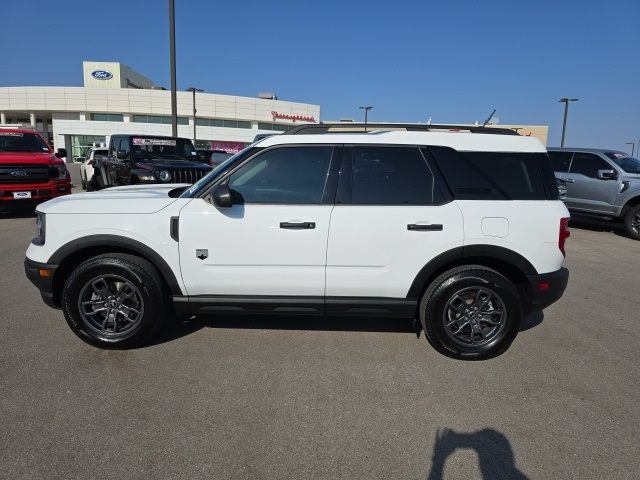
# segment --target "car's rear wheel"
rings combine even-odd
[[[69,325],[76,335],[89,344],[103,348],[130,348],[139,346],[148,342],[164,323],[169,309],[168,295],[160,274],[148,261],[132,255],[122,254],[104,254],[92,258],[84,262],[71,273],[64,286],[62,301],[63,312]]]
[[[633,207],[629,208],[623,219],[624,224],[627,234],[632,238],[636,240],[640,240],[640,204]]]
[[[494,270],[478,265],[471,265],[454,268],[444,273],[434,280],[421,299],[419,311],[426,338],[432,346],[442,353],[455,358],[476,359],[491,357],[499,354],[507,349],[517,334],[522,314],[521,303],[515,286],[506,278]]]

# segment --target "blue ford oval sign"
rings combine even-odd
[[[91,74],[95,79],[102,80],[106,80],[110,79],[114,76],[111,72],[104,70],[94,70]]]

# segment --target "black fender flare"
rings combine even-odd
[[[407,294],[407,299],[418,299],[426,287],[428,282],[433,278],[436,273],[442,270],[449,265],[454,265],[458,264],[465,259],[477,259],[481,258],[485,259],[494,260],[507,263],[524,275],[535,275],[538,273],[534,266],[524,257],[520,254],[512,250],[506,248],[493,245],[468,245],[449,250],[435,257],[422,267],[416,276]]]
[[[141,242],[123,236],[108,234],[96,234],[76,239],[64,245],[54,252],[48,260],[48,264],[60,265],[68,258],[76,252],[90,248],[109,247],[116,247],[130,251],[150,261],[159,271],[165,280],[171,295],[182,295],[184,294],[173,271],[167,263],[157,252]]]

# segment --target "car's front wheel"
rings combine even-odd
[[[163,324],[170,309],[165,286],[159,273],[151,263],[137,256],[113,253],[96,256],[84,262],[73,271],[65,283],[62,299],[62,307],[66,320],[73,331],[79,338],[92,345],[103,348],[133,348],[147,343]]]
[[[522,308],[516,288],[509,280],[494,270],[478,265],[468,265],[454,268],[444,273],[434,280],[422,297],[419,308],[419,312],[426,338],[432,346],[442,353],[455,358],[477,359],[491,357],[501,353],[507,349],[517,334],[522,314]]]
[[[636,240],[640,240],[640,204],[633,207],[629,208],[625,215],[623,220],[626,231],[628,235],[632,238]]]

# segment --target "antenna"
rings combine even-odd
[[[494,115],[496,111],[496,109],[494,109],[490,115],[485,121],[482,125],[482,127],[485,127],[490,121]]]

